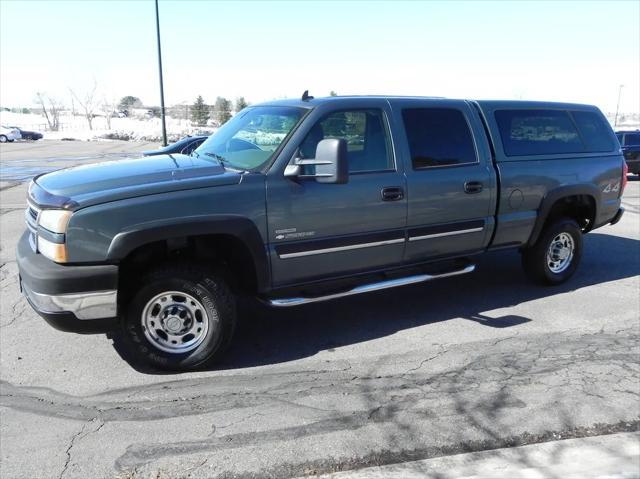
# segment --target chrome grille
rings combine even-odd
[[[30,231],[35,233],[37,230],[38,215],[39,217],[40,210],[29,204],[25,212],[25,221],[27,226]]]
[[[26,225],[29,231],[29,241],[30,245],[34,252],[37,251],[37,230],[38,218],[40,213],[39,209],[30,204],[29,204],[25,212],[25,219]]]

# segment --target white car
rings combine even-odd
[[[19,130],[14,128],[10,128],[0,125],[0,143],[13,142],[14,140],[21,139],[21,134]]]

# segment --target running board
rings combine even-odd
[[[472,264],[461,269],[440,274],[423,274],[415,275],[358,286],[346,291],[323,296],[311,297],[302,297],[271,299],[264,299],[270,306],[277,307],[291,307],[306,304],[325,301],[354,295],[366,293],[402,286],[430,281],[432,280],[460,275],[473,272],[476,266]]]

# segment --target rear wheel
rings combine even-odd
[[[8,139],[5,135],[0,135],[0,143],[5,143],[9,140]]]
[[[538,240],[534,245],[523,252],[522,260],[525,273],[533,280],[542,284],[553,285],[562,283],[570,278],[577,269],[582,253],[582,233],[575,220],[568,218],[561,218],[547,226],[542,232]]]
[[[208,365],[221,357],[231,340],[235,328],[236,318],[235,299],[223,279],[214,273],[198,267],[175,266],[161,269],[148,274],[140,283],[142,285],[128,305],[119,330],[114,337],[114,345],[130,363],[166,370],[183,371],[196,369]]]

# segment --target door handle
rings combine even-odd
[[[464,183],[464,189],[465,193],[472,194],[478,193],[482,191],[483,187],[483,183],[479,181],[469,181]]]
[[[404,198],[404,193],[402,187],[384,187],[381,192],[381,196],[383,201],[396,201],[400,200]]]

